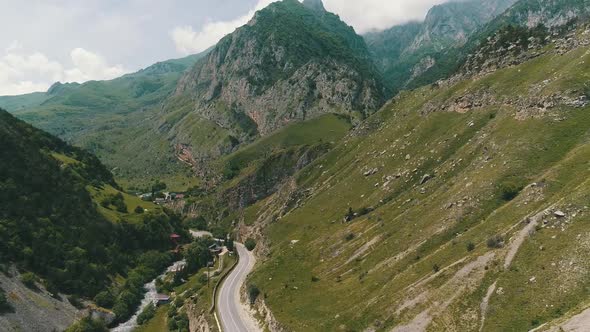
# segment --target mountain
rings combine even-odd
[[[249,244],[258,259],[241,292],[268,331],[573,331],[590,325],[590,220],[589,201],[590,119],[590,0],[457,1],[432,8],[424,22],[414,22],[361,38],[318,0],[285,0],[271,4],[205,54],[184,60],[164,62],[112,81],[53,85],[46,94],[0,99],[18,105],[15,114],[92,149],[128,185],[146,186],[159,179],[189,190],[164,209],[123,192],[111,172],[92,155],[0,111],[0,260],[0,326],[16,326],[13,330],[62,329],[78,312],[62,298],[91,300],[121,321],[130,317],[141,297],[143,286],[175,258],[169,238],[171,231],[185,237],[188,225]],[[186,253],[195,275],[177,274],[156,280],[157,291],[173,295],[171,303],[141,314],[149,321],[140,330],[207,330],[216,325],[209,300],[216,299],[202,268],[208,267],[210,241],[191,244]],[[220,281],[231,268],[236,256],[228,255],[219,263]],[[387,102],[388,86],[399,92]]]
[[[363,39],[335,15],[324,10],[321,1],[308,1],[284,0],[270,5],[257,13],[249,23],[222,39],[205,58],[201,60],[179,81],[174,97],[164,107],[169,114],[174,113],[174,121],[166,121],[165,126],[170,128],[178,144],[189,150],[196,159],[222,155],[232,151],[237,145],[271,133],[282,128],[287,124],[306,120],[328,113],[344,114],[354,118],[356,122],[368,116],[382,105],[385,95],[379,76]],[[190,120],[216,129],[218,142],[203,142],[200,137],[189,137],[185,125]]]
[[[169,236],[172,232],[187,235],[180,225],[180,218],[149,203],[120,191],[111,174],[92,154],[68,144],[15,118],[4,110],[0,110],[0,159],[0,237],[0,295],[8,304],[0,308],[0,325],[8,331],[40,331],[63,330],[79,315],[79,298],[92,299],[99,294],[110,299],[99,304],[113,309],[119,321],[128,317],[143,293],[143,283],[161,272],[171,261]],[[139,207],[153,211],[145,214],[129,211]],[[138,278],[137,271],[143,272]]]
[[[259,264],[248,282],[261,291],[254,307],[270,330],[350,331],[478,331],[575,330],[574,326],[588,326],[589,281],[587,268],[590,243],[587,200],[590,194],[587,161],[590,156],[588,140],[590,97],[586,83],[590,68],[589,20],[580,15],[578,21],[543,35],[535,28],[505,30],[504,26],[494,32],[503,49],[518,50],[518,54],[497,52],[490,48],[480,54],[488,59],[509,58],[505,64],[401,93],[336,143],[335,147],[292,175],[275,193],[249,205],[233,217],[242,238],[255,238]],[[587,8],[585,3],[573,4],[569,1],[547,1],[542,22],[550,26],[561,13],[547,13],[559,7],[569,13]],[[517,3],[507,14],[524,7],[525,1]]]
[[[413,86],[412,81],[436,64],[442,52],[449,49],[454,49],[463,46],[474,32],[503,12],[513,4],[516,0],[471,0],[460,2],[451,2],[435,6],[429,10],[423,22],[411,22],[400,26],[396,26],[384,31],[368,33],[364,37],[374,58],[380,69],[386,82],[394,91]]]
[[[179,187],[187,188],[186,180],[192,171],[174,158],[174,151],[154,125],[162,102],[173,92],[182,73],[196,62],[203,54],[158,63],[132,74],[108,81],[93,81],[82,84],[72,83],[64,84],[57,82],[45,93],[36,93],[20,96],[0,97],[0,107],[4,107],[18,117],[68,141],[84,148],[95,154],[116,173],[117,178],[123,178],[147,188],[154,180],[174,174],[168,182]]]
[[[584,22],[590,14],[590,3],[585,0],[565,1],[541,0],[521,1],[517,2],[506,11],[475,31],[464,45],[458,48],[448,49],[438,54],[438,61],[425,71],[419,77],[415,78],[411,86],[415,87],[432,83],[440,79],[446,78],[470,67],[469,61],[473,66],[473,61],[468,56],[475,56],[481,48],[489,48],[490,40],[495,40],[500,37],[505,42],[507,37],[513,39],[515,33],[529,34],[526,38],[535,37],[530,35],[530,29],[546,30],[544,34],[548,32],[558,35],[567,30],[578,21]],[[522,40],[518,45],[528,44],[528,40]],[[550,40],[550,36],[546,35],[547,41],[542,41],[542,45]],[[501,49],[494,50],[500,52],[506,51]],[[513,51],[521,51],[519,47]],[[483,52],[490,54],[490,50]],[[496,45],[492,47],[500,47]]]
[[[18,117],[95,153],[126,186],[145,188],[156,180],[164,180],[175,189],[184,190],[199,183],[194,174],[204,177],[215,177],[218,172],[210,166],[212,160],[233,152],[241,146],[279,130],[291,123],[305,121],[329,113],[344,114],[357,123],[371,114],[384,103],[386,92],[363,38],[335,15],[326,11],[321,1],[306,1],[286,0],[277,2],[258,12],[250,22],[224,38],[210,51],[183,62],[170,61],[152,66],[145,70],[110,81],[85,83],[79,86],[54,87],[36,107],[32,101],[13,111]],[[7,105],[19,104],[14,99],[7,101]],[[183,72],[193,60],[197,63]]]

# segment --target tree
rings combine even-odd
[[[228,250],[233,252],[235,248],[234,247],[234,241],[232,237],[229,237],[226,242],[226,246]]]
[[[155,193],[159,192],[166,189],[167,187],[167,186],[164,182],[158,181],[156,181],[152,186],[152,197],[154,197]]]
[[[260,293],[260,291],[256,285],[252,284],[248,286],[248,293],[249,299],[251,304],[254,304],[256,300]]]
[[[116,208],[118,212],[125,213],[129,212],[125,203],[123,195],[120,192],[113,196],[112,203]]]
[[[113,295],[108,291],[103,291],[99,293],[94,297],[94,302],[99,306],[105,308],[112,308],[114,301]]]
[[[212,243],[211,240],[204,238],[200,238],[193,242],[186,251],[185,258],[187,263],[186,267],[187,273],[193,273],[204,267],[206,267],[208,263],[212,258],[212,254],[209,250],[209,245]]]
[[[468,252],[470,252],[474,250],[475,248],[475,244],[472,242],[468,242],[466,247]]]
[[[120,321],[131,314],[131,312],[128,305],[124,302],[120,300],[118,300],[113,307],[113,311],[117,317],[118,320]]]
[[[187,227],[201,231],[203,231],[207,230],[207,221],[201,216],[198,217],[189,219],[185,222],[187,226]]]
[[[250,238],[248,238],[245,242],[244,244],[247,249],[247,250],[252,251],[256,247],[256,243],[254,239]]]
[[[148,304],[145,308],[138,316],[137,319],[137,324],[142,325],[146,322],[153,318],[155,315],[156,307],[152,304]]]
[[[140,206],[137,206],[134,210],[134,211],[136,214],[140,214],[144,213],[144,208]]]

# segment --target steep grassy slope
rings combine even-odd
[[[188,194],[192,195],[178,208],[185,214],[202,217],[206,220],[214,234],[226,234],[232,232],[236,223],[240,219],[243,209],[260,201],[277,192],[285,182],[289,182],[292,175],[324,154],[332,148],[348,133],[352,126],[349,118],[341,115],[327,114],[317,118],[299,123],[292,124],[233,153],[213,162],[218,179],[216,186],[204,187]],[[255,210],[251,208],[250,213]]]
[[[56,83],[44,94],[37,93],[21,96],[0,98],[0,105],[20,118],[64,139],[95,153],[101,160],[112,169],[118,178],[123,178],[135,185],[146,186],[156,178],[166,179],[174,189],[182,189],[189,186],[190,170],[175,158],[175,150],[167,140],[166,135],[159,131],[159,104],[176,88],[176,83],[184,71],[192,65],[202,55],[195,55],[186,58],[160,62],[138,72],[108,81],[94,81],[83,84],[66,84]]]
[[[584,85],[590,75],[590,47],[581,46],[561,55],[548,46],[544,55],[520,65],[500,70],[485,76],[439,87],[426,87],[402,94],[357,129],[329,153],[298,173],[295,184],[244,212],[246,224],[258,219],[253,231],[265,224],[266,249],[261,247],[261,263],[251,280],[261,289],[264,299],[278,320],[289,329],[310,331],[375,329],[396,331],[405,328],[433,331],[446,330],[522,331],[568,317],[586,308],[590,302],[588,261],[590,234],[586,226],[590,218],[587,208],[590,186],[586,180],[588,174],[590,114]]]

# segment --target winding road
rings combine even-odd
[[[253,268],[255,263],[255,259],[252,253],[247,250],[241,243],[234,243],[239,256],[239,260],[238,264],[222,284],[218,295],[217,306],[217,310],[222,328],[223,332],[256,332],[261,331],[255,320],[249,313],[247,309],[247,305],[240,301],[240,290],[245,281],[247,276]]]

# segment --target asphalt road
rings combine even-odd
[[[253,320],[248,314],[244,307],[245,305],[240,302],[240,290],[247,277],[254,265],[255,261],[254,257],[242,244],[234,243],[239,257],[239,263],[222,284],[218,297],[217,309],[223,332],[257,332],[259,330]]]

